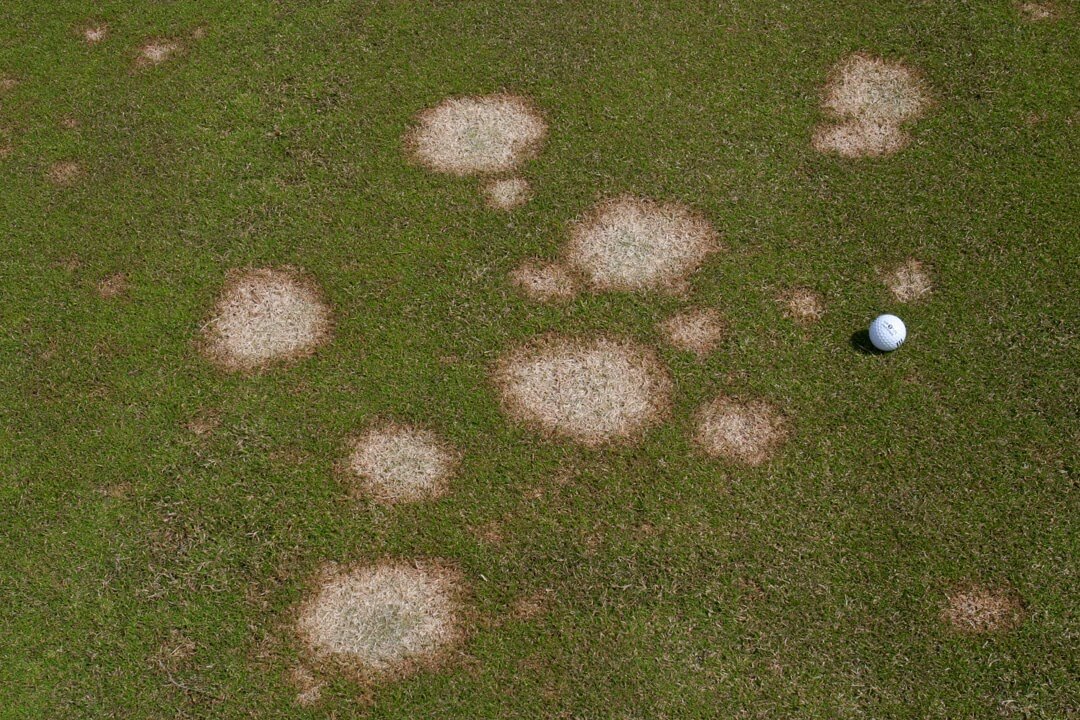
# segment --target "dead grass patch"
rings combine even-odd
[[[900,302],[912,302],[925,298],[932,292],[933,288],[930,271],[921,261],[914,259],[909,259],[888,273],[884,279],[886,285],[894,297]]]
[[[711,308],[692,308],[672,316],[659,325],[659,331],[671,345],[681,350],[695,354],[698,358],[704,358],[716,349],[726,334],[727,326],[718,310]]]
[[[89,45],[95,45],[105,40],[109,31],[108,23],[89,23],[81,26],[77,29],[77,34]]]
[[[595,290],[662,290],[678,293],[691,273],[697,270],[709,254],[719,249],[718,235],[709,222],[679,203],[659,203],[649,199],[630,196],[621,196],[601,203],[573,224],[565,254],[568,265],[585,275]]]
[[[725,396],[719,396],[702,407],[697,413],[694,440],[708,456],[726,459],[753,466],[760,465],[770,458],[786,439],[789,433],[787,418],[773,405],[763,400],[741,400]]]
[[[278,269],[256,269],[236,274],[228,281],[217,302],[211,318],[204,327],[201,348],[208,358],[226,370],[254,370],[275,362],[292,360],[308,356],[331,338],[331,312],[314,282],[293,268]]]
[[[483,192],[487,205],[493,209],[509,211],[526,204],[532,196],[531,186],[525,178],[515,176],[506,178],[494,179],[484,185]]]
[[[896,125],[873,121],[851,120],[836,123],[821,125],[815,130],[812,140],[813,147],[820,152],[836,154],[846,158],[877,157],[891,155],[905,148],[910,140],[910,135]]]
[[[136,67],[146,67],[159,65],[171,59],[181,52],[183,47],[180,42],[170,39],[153,39],[145,42],[139,46],[135,63]]]
[[[19,85],[19,81],[15,78],[7,75],[0,75],[0,93],[4,93],[12,90]]]
[[[197,644],[180,631],[173,629],[167,639],[163,641],[150,660],[159,669],[167,673],[174,673],[183,669],[195,655],[197,648]]]
[[[110,275],[98,282],[96,289],[99,296],[104,299],[112,299],[127,294],[129,287],[129,282],[125,273],[121,272],[117,272]]]
[[[817,292],[809,288],[797,287],[781,293],[780,300],[786,316],[800,323],[807,324],[818,322],[825,314],[825,305],[822,296]]]
[[[408,154],[419,164],[433,171],[459,175],[483,174],[509,172],[539,153],[547,134],[547,123],[537,108],[528,99],[510,94],[494,94],[482,96],[451,97],[417,114],[414,126],[406,135],[405,144]]]
[[[942,618],[955,629],[962,632],[983,633],[1011,630],[1020,625],[1024,618],[1024,605],[1022,599],[1012,589],[986,587],[968,583],[948,595],[946,604],[942,612]]]
[[[577,292],[577,285],[571,273],[559,263],[544,263],[533,261],[528,261],[511,273],[511,282],[531,300],[538,302],[565,302],[574,298]]]
[[[318,678],[308,669],[302,666],[297,666],[289,672],[289,681],[297,691],[296,703],[302,707],[310,707],[318,703],[322,696],[322,692],[326,683]]]
[[[464,591],[460,573],[440,564],[387,562],[382,564],[342,569],[329,565],[320,575],[317,588],[300,609],[297,621],[297,633],[310,654],[318,661],[362,677],[390,674],[401,675],[438,662],[450,648],[462,641],[464,633],[460,603]]]
[[[460,453],[449,446],[432,432],[414,426],[383,423],[370,428],[351,442],[351,451],[347,463],[349,474],[359,480],[361,494],[386,503],[418,501],[438,498],[447,492],[450,480],[460,460]]]
[[[61,119],[60,122],[60,127],[64,129],[71,130],[77,129],[81,126],[81,122],[75,117],[68,116]]]
[[[1054,4],[1047,2],[1025,2],[1018,5],[1018,9],[1021,15],[1025,20],[1032,21],[1042,21],[1053,20],[1059,18],[1061,14],[1059,10]]]
[[[593,447],[613,442],[634,440],[668,413],[672,388],[670,376],[653,351],[628,340],[605,337],[582,339],[548,334],[510,351],[496,365],[494,376],[505,412],[513,419],[544,434],[566,438]]]
[[[73,185],[81,179],[84,175],[83,167],[76,161],[67,160],[56,162],[49,166],[46,172],[46,177],[49,182],[57,186],[64,187]]]

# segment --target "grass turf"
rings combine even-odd
[[[1069,189],[1075,183],[1077,15],[1031,24],[1010,3],[505,3],[499,2],[103,3],[7,3],[0,33],[0,72],[20,82],[0,97],[3,246],[0,268],[0,714],[6,718],[77,717],[589,717],[1063,717],[1077,711],[1076,632],[1077,220]],[[694,304],[716,305],[730,322],[730,340],[703,364],[661,345],[678,385],[675,419],[634,447],[596,451],[546,442],[502,417],[487,370],[500,351],[542,331],[622,333],[655,344],[655,323],[685,305],[679,298],[609,293],[553,307],[527,302],[507,277],[526,257],[555,257],[569,222],[602,198],[626,192],[684,202],[708,216],[729,246],[692,278]],[[476,625],[458,663],[365,692],[336,678],[317,707],[296,708],[290,616],[322,562],[356,563],[425,556],[456,562],[471,586]],[[536,197],[510,216],[485,209],[476,181],[429,174],[405,161],[401,140],[414,113],[448,96],[507,89],[533,98],[552,126],[543,154],[523,168]],[[192,340],[232,267],[300,266],[319,280],[339,319],[335,340],[311,359],[253,377],[223,375],[199,357]],[[937,105],[912,128],[913,145],[888,160],[851,162],[814,153],[809,144],[827,71],[840,58],[860,50],[903,59],[923,71]],[[356,503],[332,473],[349,435],[376,416],[429,425],[466,454],[450,494],[438,502],[385,509]],[[768,398],[792,416],[793,434],[774,462],[756,470],[714,463],[696,454],[688,437],[694,409],[719,392]],[[939,617],[949,591],[970,582],[1014,587],[1029,607],[1023,626],[996,636],[955,634]],[[908,322],[910,342],[895,356],[862,355],[849,340],[878,311],[895,311]],[[936,293],[917,305],[896,305],[879,274],[912,256],[932,266]],[[784,319],[775,295],[793,285],[820,290],[829,311],[809,328]],[[136,67],[139,46],[150,38],[180,39],[184,50],[157,67]],[[47,168],[72,159],[86,174],[68,188],[51,185]],[[125,298],[100,299],[95,286],[118,271],[131,283]],[[514,620],[515,602],[540,593],[551,600],[541,615]],[[107,40],[89,47],[76,32],[90,20],[109,22]],[[179,635],[196,647],[178,663],[153,661]],[[485,544],[468,528],[498,522],[504,541]],[[203,438],[184,426],[208,413],[221,423]]]

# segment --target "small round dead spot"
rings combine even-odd
[[[495,94],[483,96],[452,97],[418,114],[415,120],[415,127],[407,134],[405,142],[409,154],[421,165],[433,171],[461,175],[508,172],[538,154],[547,133],[547,124],[540,112],[525,98],[508,94]]]
[[[325,570],[313,595],[300,609],[296,632],[314,658],[363,675],[393,673],[404,674],[421,666],[435,663],[446,651],[461,641],[464,635],[459,604],[463,589],[460,573],[432,563],[387,563],[342,570],[331,568]]]
[[[498,363],[494,374],[505,412],[515,420],[546,434],[567,438],[592,447],[612,442],[634,440],[667,413],[673,384],[666,370],[651,350],[627,340],[609,338],[579,339],[549,334],[508,352]]]
[[[318,678],[307,667],[297,666],[289,672],[289,681],[297,691],[296,703],[302,707],[309,707],[315,705],[321,698],[326,683]]]
[[[97,292],[100,297],[104,299],[112,299],[123,295],[127,293],[129,286],[129,282],[126,274],[122,272],[118,272],[110,275],[102,279],[97,285]]]
[[[644,198],[623,196],[601,203],[585,216],[574,223],[566,252],[567,263],[586,276],[595,290],[663,290],[676,293],[685,286],[685,281],[705,260],[709,254],[719,249],[718,235],[709,222],[678,203],[660,203]]]
[[[577,291],[576,283],[572,275],[560,263],[543,263],[528,261],[511,273],[511,282],[530,299],[537,302],[564,302],[573,298]]]
[[[852,120],[822,125],[815,130],[812,140],[813,147],[820,152],[836,154],[846,158],[877,157],[891,155],[903,149],[910,142],[910,134],[896,125],[873,121]]]
[[[1047,2],[1025,2],[1018,5],[1018,9],[1021,15],[1025,20],[1034,22],[1052,20],[1056,19],[1061,16],[1058,9],[1054,4]]]
[[[161,64],[175,56],[182,48],[181,44],[175,40],[165,39],[157,39],[145,42],[139,47],[136,62],[136,66],[152,66]]]
[[[95,45],[105,40],[108,34],[109,30],[107,23],[89,23],[79,27],[77,32],[88,45]]]
[[[71,130],[78,129],[81,125],[80,121],[77,118],[68,116],[70,117],[65,117],[60,120],[60,127],[64,129]]]
[[[9,92],[19,85],[19,81],[13,77],[5,75],[0,75],[0,93]]]
[[[483,192],[487,205],[493,209],[510,211],[528,202],[532,195],[530,184],[527,180],[521,177],[511,177],[492,180],[483,187]]]
[[[915,259],[909,259],[885,276],[885,284],[896,299],[901,302],[910,302],[919,300],[929,295],[932,291],[933,287],[930,273],[923,263]]]
[[[350,474],[359,480],[359,490],[364,495],[387,503],[417,501],[437,498],[447,492],[450,480],[460,460],[460,453],[450,447],[430,431],[412,426],[384,423],[371,428],[352,441],[347,465]]]
[[[822,296],[811,288],[797,287],[784,292],[779,296],[786,316],[803,324],[809,324],[817,322],[825,315],[825,305]]]
[[[712,308],[694,308],[679,313],[662,322],[659,327],[660,332],[672,346],[684,351],[693,353],[701,359],[713,352],[721,342],[726,332],[726,325],[720,313]]]
[[[64,187],[73,185],[83,177],[84,171],[82,167],[77,161],[58,161],[49,166],[46,172],[46,177],[50,183],[59,186]]]
[[[964,632],[981,633],[1011,630],[1023,623],[1024,606],[1021,598],[1010,589],[985,587],[969,584],[949,594],[946,605],[942,612],[942,618],[955,629]]]
[[[160,645],[150,661],[159,669],[165,672],[174,673],[183,668],[195,655],[197,648],[197,644],[180,631],[174,629]]]
[[[721,395],[704,406],[697,413],[694,441],[709,456],[731,460],[753,466],[763,464],[783,444],[788,434],[788,423],[783,414],[772,404],[762,400],[743,401]]]
[[[287,269],[256,269],[236,275],[226,285],[217,302],[213,315],[204,328],[202,350],[212,360],[227,370],[252,370],[274,362],[307,357],[329,340],[331,333],[331,313],[316,285],[297,271]]]

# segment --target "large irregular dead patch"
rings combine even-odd
[[[418,114],[413,129],[406,135],[406,146],[409,153],[418,163],[431,170],[460,176],[478,174],[509,172],[539,153],[547,133],[547,124],[542,115],[529,100],[512,94],[495,94],[483,96],[452,97]]]
[[[901,302],[911,302],[919,300],[927,296],[932,292],[933,288],[930,272],[923,263],[915,259],[909,259],[891,271],[887,273],[884,279],[886,285],[894,297]]]
[[[515,420],[547,434],[566,438],[591,446],[636,438],[646,429],[660,420],[669,407],[672,384],[668,373],[652,351],[631,341],[611,338],[577,339],[559,335],[547,335],[507,353],[497,364],[495,376],[504,409]]]
[[[483,188],[483,192],[487,205],[493,209],[508,211],[515,209],[527,203],[531,196],[531,188],[529,182],[520,176],[490,180]]]
[[[548,263],[528,261],[511,273],[511,282],[530,299],[537,302],[564,302],[573,298],[577,292],[577,285],[572,275],[560,263]]]
[[[462,639],[464,633],[460,607],[463,586],[459,572],[433,563],[386,563],[347,569],[332,567],[324,569],[314,594],[300,609],[296,631],[309,652],[315,659],[364,676],[389,673],[399,675],[435,662]]]
[[[697,413],[694,440],[708,456],[731,460],[753,466],[760,465],[770,458],[788,437],[788,423],[784,415],[773,405],[763,400],[741,400],[721,395],[703,406]]]
[[[715,350],[722,340],[726,332],[726,324],[718,311],[712,308],[694,308],[679,313],[662,322],[659,327],[660,332],[670,344],[681,350],[692,353],[700,358],[704,358]]]
[[[812,144],[818,151],[850,157],[884,156],[897,152],[909,143],[909,135],[903,126],[921,116],[931,104],[920,75],[902,62],[887,60],[863,53],[857,53],[842,61],[834,68],[826,85],[822,107],[834,120],[819,126],[814,133]]]
[[[781,293],[780,300],[786,316],[803,324],[809,324],[819,321],[825,314],[825,305],[822,296],[812,289],[803,287],[796,287]]]
[[[680,291],[689,275],[696,271],[710,254],[719,248],[718,236],[709,222],[678,203],[659,203],[645,198],[622,196],[601,203],[573,225],[565,254],[567,263],[585,276],[595,290],[653,290]]]
[[[1005,588],[992,588],[969,584],[949,594],[946,605],[942,612],[943,619],[956,629],[963,632],[982,633],[1008,630],[1019,626],[1023,620],[1024,614],[1023,602],[1015,592]]]
[[[255,269],[236,275],[227,283],[203,332],[203,349],[210,359],[229,370],[252,370],[277,361],[296,359],[310,355],[331,337],[331,313],[316,285],[296,270],[287,269]]]
[[[460,457],[458,452],[447,445],[430,431],[412,426],[384,423],[371,428],[352,441],[348,465],[349,473],[359,480],[361,493],[384,502],[399,502],[416,501],[435,498],[445,494]]]

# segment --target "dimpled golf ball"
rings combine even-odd
[[[869,338],[874,347],[881,351],[890,352],[899,348],[904,342],[906,338],[906,327],[901,319],[891,314],[883,314],[874,319],[869,328]]]

